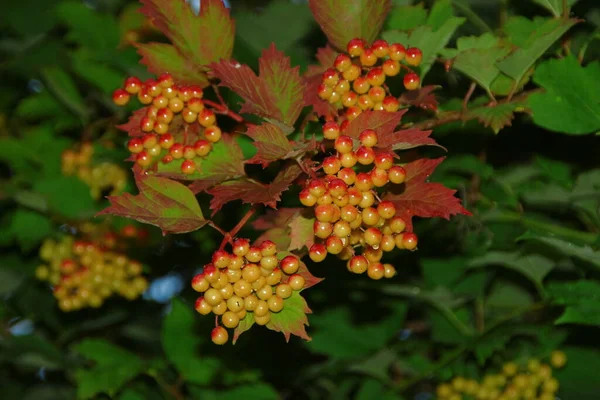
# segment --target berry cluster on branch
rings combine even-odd
[[[120,166],[114,163],[107,162],[93,163],[94,150],[92,144],[88,142],[84,142],[72,149],[65,150],[61,156],[61,165],[62,173],[67,176],[76,176],[84,182],[90,187],[90,193],[92,198],[99,199],[105,194],[116,195],[120,194],[125,188],[128,176],[125,170]]]
[[[345,114],[348,120],[353,120],[364,110],[398,111],[400,105],[398,99],[391,94],[389,88],[385,83],[387,77],[394,77],[398,75],[404,70],[403,80],[404,86],[407,90],[416,90],[420,85],[420,77],[410,68],[420,65],[422,58],[422,53],[420,49],[413,47],[406,49],[401,43],[394,43],[390,45],[384,40],[376,40],[370,47],[361,39],[356,38],[350,41],[347,46],[347,53],[338,54],[333,67],[326,70],[323,74],[322,83],[317,90],[320,98],[345,109]]]
[[[202,273],[195,276],[192,281],[192,289],[204,294],[196,300],[195,307],[196,311],[203,315],[214,314],[220,318],[221,326],[217,324],[212,333],[212,339],[215,344],[226,344],[229,336],[225,328],[235,329],[248,313],[253,313],[254,321],[259,325],[267,325],[271,320],[271,314],[281,312],[285,305],[285,299],[289,298],[293,292],[302,290],[305,285],[305,278],[297,273],[300,265],[299,258],[291,254],[279,260],[277,256],[277,245],[271,241],[265,241],[256,246],[251,246],[248,239],[239,238],[232,243],[232,253],[220,249],[212,255],[212,263],[205,266]]]
[[[213,144],[221,140],[222,132],[217,123],[215,112],[206,106],[207,100],[203,100],[203,89],[198,86],[178,86],[174,84],[173,78],[169,73],[164,73],[156,80],[150,79],[143,82],[135,77],[127,78],[123,88],[116,89],[113,95],[113,102],[120,106],[126,105],[132,95],[136,95],[140,103],[146,106],[138,126],[144,135],[130,139],[127,149],[132,153],[134,161],[146,170],[158,162],[167,163],[180,159],[184,159],[181,168],[181,173],[190,174],[196,171],[196,159],[205,157],[211,152]]]
[[[454,377],[452,381],[440,384],[436,390],[437,398],[441,400],[460,400],[464,398],[470,398],[478,400],[511,400],[516,399],[539,400],[555,400],[559,386],[559,381],[553,377],[553,368],[558,369],[565,366],[567,359],[564,352],[555,349],[550,356],[549,363],[543,363],[533,358],[528,360],[523,366],[513,362],[504,363],[501,373],[485,375],[480,382],[460,376]]]
[[[65,236],[58,242],[51,239],[45,240],[40,249],[39,256],[46,264],[38,266],[36,270],[36,277],[51,284],[60,309],[65,312],[74,311],[87,307],[97,308],[101,306],[107,298],[117,295],[133,301],[146,290],[148,283],[143,274],[143,268],[141,263],[131,259],[117,249],[123,242],[122,238],[144,238],[144,233],[131,226],[127,226],[118,234],[110,232],[101,233],[100,238],[87,236],[84,240],[77,240],[71,236]],[[88,227],[84,226],[82,231],[88,231]]]

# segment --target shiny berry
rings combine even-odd
[[[346,54],[342,53],[337,56],[334,62],[334,66],[339,72],[343,72],[349,68],[352,64],[351,58]]]
[[[380,58],[386,57],[388,54],[389,47],[388,42],[382,39],[381,39],[374,41],[371,46],[375,55]]]
[[[400,166],[392,166],[388,171],[388,175],[390,182],[394,183],[395,184],[400,184],[404,182],[406,176],[406,172],[404,168]]]
[[[124,89],[117,89],[113,92],[112,99],[114,103],[115,104],[119,106],[123,106],[127,104],[129,102],[130,98],[130,94]]]
[[[404,59],[406,53],[406,49],[405,48],[402,44],[398,43],[395,43],[390,45],[388,49],[388,53],[389,57],[393,60],[400,61]]]
[[[360,56],[360,61],[363,66],[370,67],[376,64],[378,60],[377,56],[372,48],[365,48],[363,52]]]
[[[415,73],[413,72],[409,72],[404,76],[403,81],[404,85],[407,90],[416,90],[420,85],[420,80],[419,76]]]
[[[190,174],[194,173],[196,169],[196,165],[194,161],[188,159],[183,162],[181,166],[181,172],[185,174]]]
[[[339,136],[340,132],[340,128],[338,124],[336,122],[332,121],[327,121],[323,126],[323,133],[325,138],[330,140],[334,140]]]
[[[362,39],[358,38],[357,38],[350,40],[347,45],[347,53],[352,57],[360,56],[364,51],[365,49],[365,43]]]
[[[325,245],[317,243],[315,243],[310,247],[309,252],[309,256],[313,262],[321,262],[326,258],[327,254],[327,249]]]
[[[125,80],[124,85],[124,89],[130,94],[136,94],[140,91],[142,86],[142,82],[139,78],[135,77],[129,77]]]
[[[423,56],[421,50],[415,47],[406,50],[406,55],[405,60],[407,64],[412,66],[416,66],[420,65]]]
[[[224,327],[218,326],[212,330],[211,335],[211,339],[214,344],[219,345],[223,345],[227,342],[229,338],[227,330]]]

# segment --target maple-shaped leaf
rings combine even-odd
[[[294,151],[292,144],[282,130],[276,125],[268,123],[258,125],[253,125],[249,127],[245,134],[251,137],[254,141],[253,145],[257,148],[257,154],[251,159],[246,162],[260,164],[265,167],[272,162],[282,159],[285,159],[288,154]]]
[[[146,116],[147,112],[146,107],[135,110],[131,115],[126,123],[116,126],[119,129],[127,132],[130,137],[136,137],[145,135],[146,133],[142,131],[140,125],[142,118]]]
[[[397,215],[403,218],[407,225],[407,231],[412,231],[412,217],[416,216],[425,218],[438,217],[449,219],[450,216],[459,214],[468,215],[472,214],[462,206],[459,198],[455,197],[456,190],[449,189],[441,184],[426,182],[426,180],[440,163],[444,160],[444,157],[436,159],[422,159],[409,163],[404,166],[406,173],[405,183],[403,184],[399,193],[390,193],[385,196],[383,200],[388,200],[393,202],[397,211]]]
[[[292,334],[300,337],[307,341],[311,340],[306,331],[305,326],[309,326],[307,315],[308,314],[312,313],[305,300],[299,292],[294,291],[290,297],[284,300],[284,306],[281,312],[275,313],[271,313],[271,321],[265,326],[269,329],[283,333],[287,343],[288,342]]]
[[[390,150],[405,150],[425,145],[432,145],[444,148],[438,144],[435,140],[430,137],[432,131],[430,130],[424,131],[417,128],[409,128],[390,133],[382,136],[379,140],[377,147]]]
[[[264,214],[255,219],[252,223],[253,228],[260,230],[265,230],[279,227],[280,228],[287,228],[291,220],[297,213],[301,212],[306,209],[303,207],[283,207],[276,210],[269,210]]]
[[[332,67],[336,57],[339,53],[330,46],[328,45],[325,47],[319,48],[316,56],[319,64],[309,66],[304,76],[305,85],[305,89],[303,97],[305,106],[311,106],[317,115],[325,117],[336,115],[337,111],[336,107],[332,104],[322,99],[318,95],[318,89],[322,82],[322,73],[328,68]]]
[[[140,11],[150,19],[153,24],[168,37],[178,52],[195,67],[207,71],[206,65],[222,59],[229,59],[232,53],[235,34],[235,27],[228,10],[221,0],[203,0],[199,15],[195,15],[191,7],[182,0],[140,0],[142,4]],[[180,61],[175,61],[174,65],[179,65]],[[170,69],[163,72],[171,72]]]
[[[299,67],[292,68],[289,57],[285,57],[283,53],[278,51],[273,44],[270,48],[264,51],[259,61],[259,76],[257,76],[251,68],[235,61],[222,61],[211,65],[214,76],[221,80],[220,85],[231,89],[241,96],[244,101],[240,113],[249,113],[276,120],[292,126],[298,117],[303,106],[303,96],[305,84],[300,77]]]
[[[300,259],[298,271],[295,274],[301,275],[305,280],[305,287],[301,290],[307,289],[315,285],[324,280],[324,278],[318,278],[311,274],[307,267],[305,263]],[[280,260],[289,255],[293,255],[297,257],[298,256],[293,253],[289,251],[281,251],[277,253],[278,260]],[[287,283],[290,277],[289,275],[282,276],[282,282]]]
[[[225,203],[236,200],[240,200],[244,203],[253,204],[263,204],[272,208],[276,208],[277,204],[281,199],[280,197],[281,193],[289,188],[293,181],[297,179],[303,171],[296,163],[290,164],[283,168],[270,184],[264,184],[249,178],[243,178],[222,183],[206,191],[213,196],[210,203],[211,210],[213,210],[213,214],[220,210]]]
[[[387,15],[391,9],[391,0],[309,0],[309,6],[316,20],[332,45],[340,50],[345,49],[348,42],[354,38],[361,38],[370,43],[377,37],[382,27]]]
[[[234,330],[234,334],[232,339],[232,343],[235,344],[237,341],[240,335],[249,330],[255,323],[254,313],[250,312],[248,312],[243,319],[240,320],[238,325]]]
[[[514,111],[519,105],[511,103],[503,103],[488,107],[478,107],[468,111],[467,118],[477,118],[484,126],[489,127],[497,134],[503,128],[511,125],[514,118]]]
[[[198,193],[224,181],[235,179],[245,176],[243,157],[242,151],[239,145],[236,141],[234,135],[224,134],[220,141],[214,144],[212,150],[206,158],[202,159],[196,159],[197,169],[193,174],[183,174],[181,171],[181,165],[184,160],[175,160],[167,164],[161,163],[158,164],[157,175],[180,180],[194,180],[189,186],[193,193]]]
[[[303,249],[305,247],[310,248],[314,242],[315,237],[313,227],[315,221],[315,217],[307,217],[302,213],[298,213],[289,220],[290,236],[290,244],[288,250],[290,251]]]
[[[416,90],[404,91],[403,93],[398,99],[401,105],[405,105],[418,107],[428,111],[432,111],[434,112],[438,110],[438,106],[439,104],[433,92],[441,86],[435,85],[427,85]]]
[[[165,233],[182,233],[194,231],[209,223],[204,217],[197,200],[191,190],[184,185],[171,179],[154,176],[146,176],[137,174],[136,183],[139,190],[139,195],[133,195],[126,193],[119,196],[108,196],[111,205],[97,215],[110,214],[133,219],[159,227]]]
[[[149,71],[157,76],[168,71],[173,77],[177,84],[184,85],[197,85],[203,87],[209,86],[209,82],[206,72],[201,69],[177,50],[175,46],[169,44],[157,43],[151,43],[147,44],[136,44],[138,54],[142,57],[140,63],[146,65]]]
[[[363,111],[358,117],[351,121],[347,127],[343,132],[344,135],[357,139],[362,132],[367,129],[371,129],[375,131],[380,139],[387,135],[393,133],[395,128],[399,125],[402,117],[406,110],[396,112],[378,111]]]

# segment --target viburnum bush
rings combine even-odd
[[[0,210],[0,399],[236,399],[595,400],[598,396],[600,301],[600,171],[598,164],[600,121],[600,28],[596,0],[463,1],[359,0],[114,0],[108,1],[30,0],[7,2],[0,17]]]

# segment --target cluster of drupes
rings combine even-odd
[[[113,94],[113,101],[118,105],[126,105],[132,95],[136,95],[140,103],[145,106],[143,114],[139,121],[140,136],[133,137],[128,144],[128,148],[135,162],[145,169],[155,166],[158,162],[167,164],[180,159],[184,160],[181,165],[181,172],[187,174],[195,172],[197,168],[197,159],[205,157],[211,152],[213,144],[221,139],[222,133],[217,123],[216,116],[213,111],[205,106],[202,88],[197,86],[176,86],[171,75],[166,73],[159,76],[157,80],[150,79],[143,82],[135,77],[127,78],[123,88],[117,89]]]

